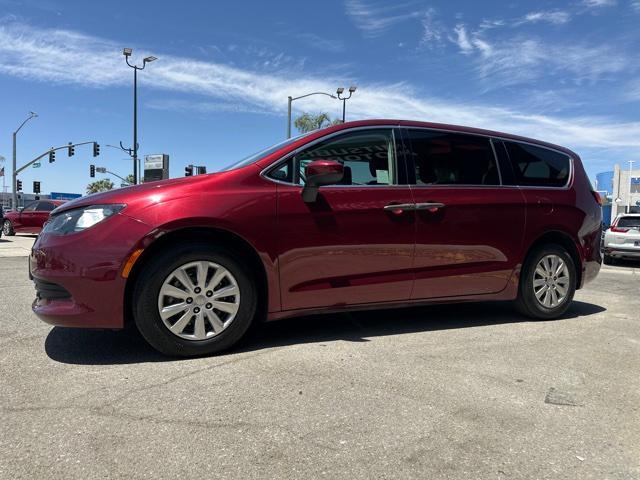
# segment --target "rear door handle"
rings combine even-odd
[[[419,203],[415,204],[415,209],[418,210],[428,210],[434,212],[440,209],[445,207],[445,204],[437,202],[429,202],[427,203]]]
[[[404,204],[390,204],[383,207],[384,211],[389,211],[393,213],[397,213],[398,214],[407,211],[412,211],[416,210],[416,204],[410,203],[406,203]]]

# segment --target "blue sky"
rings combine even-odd
[[[359,85],[347,108],[348,119],[373,118],[405,118],[461,124],[521,134],[565,145],[580,153],[590,175],[640,156],[640,0],[576,0],[568,2],[466,1],[454,2],[349,0],[316,2],[200,2],[0,0],[0,153],[11,163],[11,133],[32,110],[40,114],[20,132],[18,149],[20,164],[55,145],[95,139],[103,144],[132,143],[132,72],[124,63],[122,47],[133,47],[135,60],[152,54],[160,58],[139,76],[140,154],[167,153],[171,156],[171,176],[182,176],[186,164],[206,164],[211,171],[278,141],[286,134],[286,98],[318,90],[333,92],[339,86]],[[41,180],[43,191],[83,192],[88,180],[88,164],[94,163],[126,176],[131,170],[125,154],[103,146],[100,159],[94,161],[90,148],[78,148],[73,158],[60,151],[55,164],[27,170],[21,177],[28,193],[33,180]],[[341,103],[319,95],[294,103],[296,111],[326,112],[337,117],[341,111]]]

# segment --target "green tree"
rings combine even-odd
[[[305,112],[294,120],[294,124],[298,131],[302,133],[307,133],[311,131],[337,124],[342,123],[340,119],[331,119],[327,113],[323,112],[315,115],[307,112]]]
[[[134,178],[133,174],[130,174],[125,177],[126,184],[127,182],[129,185],[133,185],[134,183]]]
[[[114,188],[113,182],[109,179],[101,179],[91,183],[87,185],[86,190],[87,194],[89,194],[108,191]]]

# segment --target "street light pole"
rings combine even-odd
[[[288,96],[288,112],[287,135],[287,139],[291,138],[291,134],[292,112],[292,102],[299,99],[314,95],[323,95],[328,96],[334,99],[339,98],[329,93],[321,92],[314,92],[308,94],[296,97]]]
[[[632,186],[632,168],[635,161],[631,160],[627,162],[629,163],[629,182],[628,199],[627,212],[625,213],[631,213],[631,204],[632,204],[631,200]]]
[[[338,99],[342,100],[343,104],[343,108],[342,121],[344,124],[346,120],[346,101],[351,98],[353,94],[357,89],[357,87],[352,85],[348,88],[349,93],[349,97],[343,97],[341,96],[344,92],[345,89],[341,87],[337,89],[337,91]]]
[[[138,183],[138,153],[137,130],[137,71],[145,68],[146,64],[157,60],[157,57],[151,56],[144,58],[142,68],[136,65],[132,65],[128,60],[132,53],[132,48],[124,48],[123,52],[128,66],[134,69],[134,88],[133,125],[133,144],[132,149],[133,155],[133,183],[134,185]]]
[[[21,128],[30,120],[38,116],[35,112],[30,112],[30,115],[22,123],[17,130],[13,132],[13,155],[12,162],[13,166],[12,183],[12,206],[13,210],[17,210],[18,204],[18,200],[16,187],[17,179],[17,135]]]

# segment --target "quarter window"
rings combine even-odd
[[[561,187],[566,185],[568,180],[570,167],[570,160],[567,155],[541,147],[513,142],[504,142],[514,171],[515,179],[515,184],[526,186]]]
[[[416,185],[500,185],[500,179],[495,157],[489,139],[470,135],[424,130],[407,130],[411,146],[411,156],[415,165]]]
[[[386,185],[393,184],[396,180],[396,152],[393,131],[389,129],[373,129],[347,133],[315,144],[311,147],[300,152],[286,162],[281,164],[269,173],[268,177],[278,180],[304,185],[304,172],[306,165],[315,160],[334,160],[343,164],[345,175],[339,185]]]

